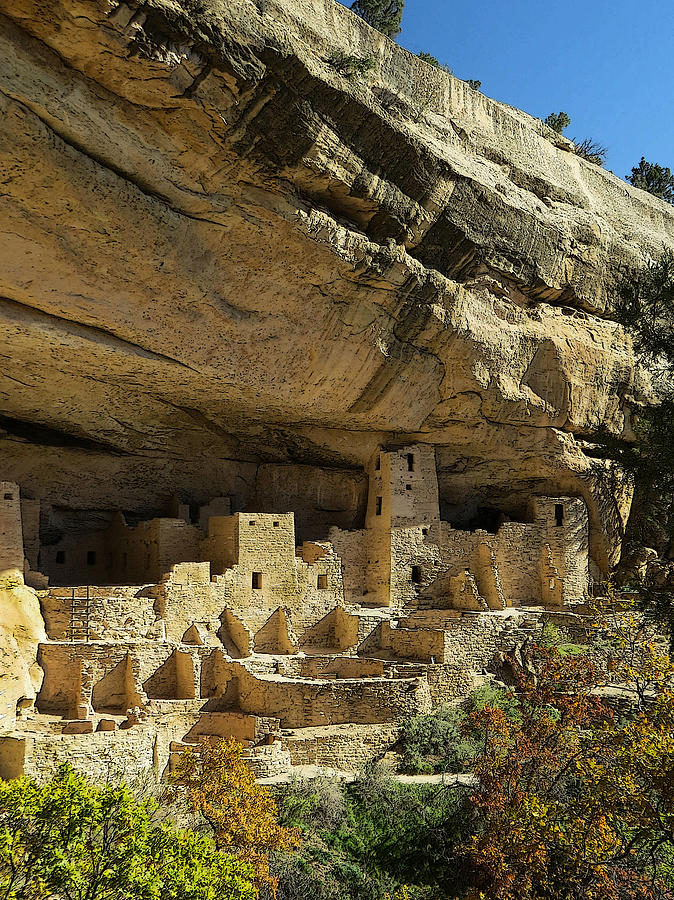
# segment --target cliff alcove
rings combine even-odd
[[[629,487],[586,448],[600,428],[629,438],[630,411],[643,397],[629,341],[606,314],[607,294],[618,275],[674,242],[674,215],[666,205],[578,157],[539,121],[488,98],[387,40],[332,0],[205,2],[71,0],[49,4],[1,1],[2,182],[0,320],[4,342],[2,445],[3,477],[21,483],[24,492],[67,511],[161,511],[170,495],[195,504],[228,494],[237,508],[278,509],[279,490],[298,517],[299,532],[362,524],[365,490],[363,467],[378,444],[421,440],[436,447],[442,501],[468,522],[480,505],[515,511],[533,494],[581,494],[589,505],[594,562],[603,570],[614,557],[629,502]],[[375,69],[364,78],[346,78],[330,60],[343,51],[375,59]]]

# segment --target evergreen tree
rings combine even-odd
[[[354,0],[350,8],[365,20],[369,24],[390,38],[394,38],[400,33],[404,4],[404,0]]]
[[[653,195],[674,205],[674,176],[669,168],[648,162],[642,157],[639,166],[633,167],[631,175],[626,176],[626,180],[634,186],[647,191]]]
[[[544,123],[557,133],[562,134],[565,128],[567,128],[571,123],[571,119],[566,112],[561,111],[558,113],[551,113],[544,121]]]

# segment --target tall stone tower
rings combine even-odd
[[[24,553],[20,493],[19,486],[11,482],[0,482],[0,573],[10,569],[18,569],[23,575],[24,569]]]
[[[417,444],[396,449],[379,450],[370,461],[368,502],[366,515],[367,549],[366,597],[368,603],[384,606],[391,604],[391,581],[394,550],[397,535],[403,541],[408,540],[407,530],[429,528],[440,521],[438,486],[434,447]]]

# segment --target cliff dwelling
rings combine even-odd
[[[424,444],[378,449],[367,467],[368,495],[363,529],[347,531],[333,525],[327,539],[296,543],[294,513],[231,512],[229,498],[218,496],[199,508],[173,502],[174,515],[130,524],[115,510],[107,528],[65,536],[43,544],[33,528],[40,518],[39,501],[22,501],[18,484],[1,483],[2,568],[22,570],[26,582],[37,588],[47,636],[36,654],[44,677],[34,705],[20,711],[13,734],[0,739],[0,776],[24,772],[44,776],[60,753],[76,760],[90,772],[100,774],[114,756],[132,770],[162,773],[179,747],[205,736],[235,736],[245,740],[251,765],[267,776],[306,761],[356,766],[390,743],[396,723],[437,703],[454,701],[483,679],[494,656],[537,625],[545,610],[563,613],[586,600],[589,588],[588,519],[584,500],[571,497],[531,497],[526,521],[510,521],[504,513],[495,529],[459,530],[441,519],[434,448]],[[332,745],[332,728],[347,723],[358,727]]]
[[[538,119],[497,101],[393,43],[334,0],[204,3],[67,0],[47,16],[39,0],[0,0],[0,168],[4,193],[0,218],[0,396],[0,652],[0,777],[26,773],[46,778],[63,758],[87,775],[164,773],[182,747],[211,736],[236,736],[261,777],[305,763],[354,771],[392,746],[402,721],[493,680],[500,655],[539,633],[544,621],[570,623],[619,557],[634,488],[597,440],[633,441],[633,412],[650,402],[651,388],[639,372],[631,338],[609,313],[611,293],[627,271],[638,271],[674,242],[672,208],[575,154],[572,143]],[[333,61],[344,56],[372,61],[360,77],[347,77]]]

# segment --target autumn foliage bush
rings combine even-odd
[[[276,851],[292,851],[297,845],[299,838],[297,830],[279,825],[277,805],[269,789],[256,783],[254,774],[242,758],[242,745],[232,738],[214,743],[205,742],[185,750],[181,755],[170,777],[170,784],[164,798],[169,802],[183,803],[209,826],[218,850],[230,852],[253,869],[255,885],[258,889],[263,886],[275,892],[276,880],[270,873],[269,854]]]
[[[475,813],[475,831],[465,847],[474,875],[466,896],[472,900],[643,900],[673,896],[670,868],[674,841],[674,695],[671,688],[674,671],[667,655],[645,639],[640,647],[638,667],[634,667],[633,646],[616,641],[609,678],[628,688],[635,673],[652,687],[647,699],[625,718],[618,717],[596,692],[607,683],[607,672],[585,657],[563,657],[553,648],[533,646],[515,675],[520,719],[516,720],[490,705],[471,713],[472,725],[484,734],[484,747],[475,767],[476,786],[470,801]]]

